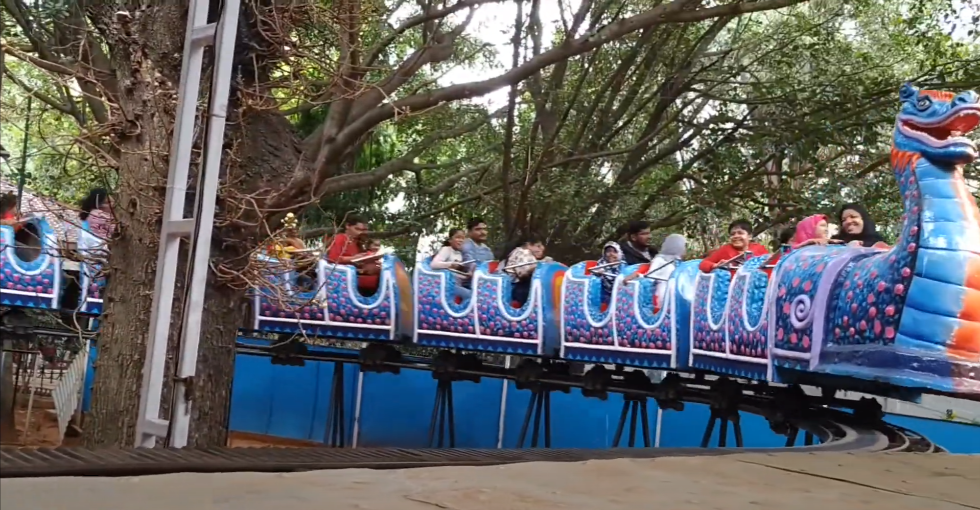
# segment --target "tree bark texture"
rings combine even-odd
[[[126,31],[113,10],[88,10],[96,27],[110,27],[103,31],[108,40],[122,44],[138,39],[145,42],[131,51],[113,51],[117,72],[122,83],[118,114],[130,125],[140,126],[136,133],[122,132],[118,138],[120,185],[116,195],[115,213],[120,231],[110,245],[110,266],[92,408],[85,432],[88,446],[127,446],[134,443],[143,367],[149,330],[160,228],[160,216],[165,196],[169,153],[179,77],[186,9],[162,6],[143,10]],[[191,385],[192,417],[189,446],[224,446],[226,442],[237,333],[248,317],[244,290],[209,271],[203,314],[196,375]],[[297,165],[301,151],[287,119],[272,112],[255,110],[239,115],[237,90],[232,90],[226,148],[234,152],[235,158],[223,157],[222,184],[233,182],[237,191],[276,188],[276,181]],[[222,227],[220,217],[239,211],[242,206],[234,194],[222,193],[217,203],[218,224],[212,240],[211,264],[235,271],[244,265],[249,249],[265,236],[256,211],[254,228]],[[175,349],[183,303],[180,297],[185,266],[180,264],[174,314],[161,415],[165,420],[169,413]],[[206,68],[203,80],[210,79]]]

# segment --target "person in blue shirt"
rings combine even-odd
[[[468,262],[465,266],[467,271],[471,273],[479,263],[493,261],[495,258],[492,250],[486,244],[488,233],[487,225],[483,219],[478,217],[474,217],[469,220],[467,224],[467,238],[462,245],[461,252],[463,261]]]

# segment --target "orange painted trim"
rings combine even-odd
[[[947,102],[951,102],[955,98],[956,94],[952,92],[947,91],[929,90],[920,90],[919,93],[924,96],[930,97],[932,99],[936,101]]]

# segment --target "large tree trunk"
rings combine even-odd
[[[215,274],[211,272],[208,279],[207,299],[201,322],[201,333],[197,366],[192,395],[192,419],[188,445],[202,447],[223,446],[227,444],[228,424],[235,359],[235,343],[238,329],[247,318],[245,293],[216,281]]]
[[[85,427],[86,443],[91,446],[127,446],[133,444],[153,295],[160,228],[160,211],[163,205],[181,56],[186,8],[163,6],[144,11],[131,27],[138,38],[126,39],[126,30],[103,31],[108,40],[122,44],[139,40],[139,51],[112,51],[126,95],[119,103],[122,116],[138,123],[140,133],[121,137],[119,162],[120,186],[116,195],[116,213],[122,232],[110,245],[111,255],[105,310],[91,416]],[[235,184],[223,188],[216,213],[260,224],[257,228],[218,228],[214,233],[211,263],[237,272],[247,263],[247,254],[266,233],[254,214],[239,215],[239,195],[260,189],[276,189],[279,181],[297,166],[301,149],[287,120],[273,111],[256,110],[239,117],[237,90],[231,92],[227,145],[236,149],[235,158],[224,157],[222,182]],[[247,305],[240,281],[230,281],[209,270],[196,375],[191,385],[192,417],[189,444],[195,446],[222,446],[226,444],[237,331],[247,318]],[[115,10],[89,11],[97,27],[114,26]],[[173,372],[168,367],[164,396],[168,398]],[[170,82],[143,79],[154,75],[156,70]],[[179,330],[177,322],[171,329],[171,344],[175,343]],[[169,402],[163,401],[161,417],[166,418]],[[248,76],[255,74],[239,68],[237,74]],[[180,312],[178,298],[174,310]]]
[[[90,415],[86,421],[84,440],[87,446],[129,446],[133,444],[138,413],[142,372],[151,314],[159,231],[159,209],[152,203],[162,199],[166,165],[166,157],[150,157],[157,165],[144,161],[141,154],[148,146],[165,147],[169,146],[168,129],[148,121],[143,124],[142,133],[123,145],[124,154],[120,160],[120,185],[116,193],[115,214],[120,224],[117,238],[111,241],[107,286],[105,290],[103,320],[99,338],[99,349]],[[140,139],[154,139],[152,144]],[[158,167],[163,167],[162,177]]]
[[[177,2],[148,9],[129,11],[128,18],[115,2],[93,0],[87,7],[93,24],[112,46],[113,63],[120,85],[112,115],[112,139],[120,186],[115,190],[113,211],[118,224],[117,233],[109,243],[108,282],[104,297],[104,309],[98,342],[99,356],[96,364],[91,410],[83,433],[86,446],[130,446],[134,443],[144,362],[151,315],[162,207],[165,198],[169,150],[174,120],[186,7]]]

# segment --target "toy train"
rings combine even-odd
[[[955,132],[968,133],[980,123],[978,94],[925,91],[906,84],[900,91],[902,107],[897,119],[891,161],[905,204],[901,237],[891,250],[834,246],[815,246],[789,251],[770,267],[768,257],[746,258],[741,266],[701,273],[697,261],[680,262],[667,281],[644,277],[652,268],[645,264],[622,269],[607,302],[603,302],[600,277],[593,274],[594,260],[567,266],[552,262],[541,262],[534,272],[529,299],[519,307],[510,301],[511,283],[495,262],[479,264],[471,278],[472,298],[455,299],[456,276],[420,260],[411,273],[395,255],[384,256],[378,290],[371,297],[359,293],[355,268],[317,261],[317,285],[308,292],[299,291],[295,272],[279,271],[271,287],[254,292],[254,330],[376,342],[408,342],[442,348],[560,358],[573,361],[680,370],[700,370],[766,381],[783,382],[787,373],[833,376],[980,399],[980,211],[963,178],[962,166],[978,158],[975,144]],[[61,277],[58,257],[43,250],[34,260],[20,260],[17,249],[3,249],[0,282],[0,304],[57,309]],[[79,310],[96,315],[102,310],[96,270],[83,264]],[[32,220],[46,248],[56,249],[55,238],[43,220]],[[83,231],[79,236],[79,250],[97,249],[92,237]],[[15,247],[11,227],[3,227],[2,247]],[[664,302],[653,305],[658,286],[665,286]]]

